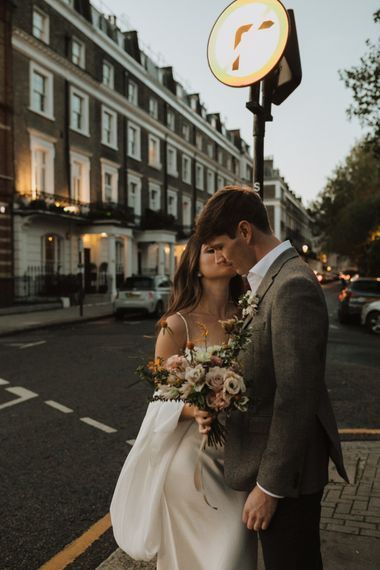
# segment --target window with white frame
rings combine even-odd
[[[40,138],[32,134],[30,137],[31,163],[31,169],[32,181],[31,179],[32,196],[35,198],[40,192],[54,194],[54,166],[55,148],[53,143],[43,138]]]
[[[190,140],[190,125],[187,123],[183,123],[182,128],[182,134],[184,139],[189,142]]]
[[[196,165],[196,181],[195,181],[197,189],[202,190],[204,189],[204,166],[198,163]]]
[[[183,155],[182,158],[182,181],[188,184],[191,184],[191,159],[188,155]]]
[[[102,201],[105,203],[118,203],[118,167],[112,163],[104,159],[101,159],[102,185]]]
[[[105,60],[103,60],[102,73],[102,84],[112,89],[114,88],[114,66],[109,62]]]
[[[197,132],[196,135],[196,145],[199,150],[202,150],[203,144],[203,137],[201,133],[199,132]]]
[[[191,227],[192,209],[192,198],[186,195],[182,195],[182,222],[183,226]]]
[[[88,96],[77,89],[73,87],[70,87],[70,128],[84,135],[89,136],[89,100]]]
[[[47,15],[38,8],[34,7],[33,10],[33,36],[47,44],[49,44],[49,19]]]
[[[169,109],[168,108],[167,115],[167,127],[173,131],[175,130],[175,114],[173,110]]]
[[[87,157],[72,151],[70,153],[71,177],[71,196],[76,202],[90,203],[90,159]]]
[[[150,134],[148,138],[148,162],[150,166],[157,168],[161,168],[160,155],[160,139],[155,136]]]
[[[141,160],[141,128],[129,122],[128,124],[127,141],[127,152],[128,156],[137,160]]]
[[[224,178],[222,176],[218,175],[217,180],[217,189],[220,189],[224,187]]]
[[[128,206],[133,209],[135,216],[141,216],[141,179],[135,176],[129,175],[128,178]]]
[[[177,150],[174,148],[168,145],[167,148],[167,166],[168,174],[169,174],[176,177],[178,176],[177,159]]]
[[[176,192],[172,190],[168,190],[167,201],[167,210],[168,214],[173,216],[177,218],[178,214],[177,207],[177,194]]]
[[[214,158],[214,144],[212,142],[208,142],[207,147],[207,153],[210,158]]]
[[[150,97],[149,100],[149,113],[154,119],[158,119],[158,100],[154,97]]]
[[[116,149],[117,147],[117,113],[103,106],[102,107],[102,144],[110,147]]]
[[[134,81],[130,80],[128,82],[128,101],[132,104],[136,106],[138,106],[138,86]]]
[[[78,39],[74,37],[72,38],[71,49],[71,59],[74,64],[83,69],[85,68],[85,44]]]
[[[215,190],[215,175],[213,171],[209,170],[207,172],[207,191],[209,194],[213,194]]]
[[[218,147],[217,150],[217,160],[219,164],[223,164],[223,153],[222,149]]]
[[[159,211],[161,208],[161,190],[159,185],[154,183],[149,183],[149,208],[154,211]]]
[[[197,199],[196,204],[196,216],[197,218],[200,214],[204,206],[204,203],[202,201],[198,201]]]
[[[53,75],[38,65],[31,61],[30,66],[30,108],[34,111],[48,118],[53,119]]]
[[[232,168],[232,161],[231,156],[227,156],[227,161],[226,165],[228,170],[231,170]]]

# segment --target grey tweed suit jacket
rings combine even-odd
[[[260,285],[257,294],[259,301],[258,309],[250,324],[252,333],[250,345],[241,357],[250,399],[248,413],[234,411],[227,420],[227,438],[225,448],[225,478],[228,485],[237,490],[252,490],[257,482],[268,491],[285,497],[295,497],[320,491],[328,480],[328,459],[332,458],[340,475],[347,480],[336,423],[325,383],[325,369],[328,328],[328,315],[323,292],[314,274],[292,247],[281,254],[273,263]]]

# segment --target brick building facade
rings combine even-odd
[[[15,189],[14,220],[16,295],[20,298],[36,293],[34,285],[42,275],[69,276],[83,271],[86,290],[90,292],[105,290],[114,292],[117,285],[124,277],[137,272],[171,274],[196,217],[208,197],[221,187],[230,183],[249,183],[252,178],[252,163],[248,146],[241,138],[239,131],[227,131],[218,113],[208,114],[198,94],[188,94],[176,79],[172,67],[160,67],[139,47],[138,34],[133,31],[121,31],[114,16],[106,17],[85,0],[41,0],[29,1],[14,0],[12,33],[14,92],[14,117]]]

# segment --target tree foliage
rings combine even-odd
[[[366,41],[367,49],[367,53],[361,57],[359,65],[340,72],[340,77],[348,88],[352,90],[353,98],[353,102],[347,111],[350,118],[357,117],[363,127],[369,128],[369,133],[366,139],[367,144],[380,156],[380,38],[376,45],[369,40]],[[375,23],[380,23],[380,9],[374,13],[374,19]]]
[[[339,166],[328,180],[325,188],[312,205],[310,213],[314,221],[314,234],[321,236],[322,246],[327,252],[333,252],[352,257],[366,273],[380,273],[380,227],[380,158],[372,152],[366,143],[362,142],[355,146],[345,160],[343,164]]]

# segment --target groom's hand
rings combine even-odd
[[[248,496],[244,506],[242,520],[249,530],[259,531],[267,529],[276,510],[278,502],[278,499],[271,496],[262,491],[257,485]]]

